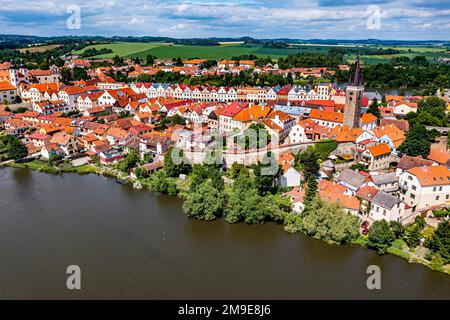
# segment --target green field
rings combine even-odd
[[[130,56],[134,56],[139,53],[145,51],[155,48],[170,45],[165,43],[150,43],[128,42],[120,42],[122,43],[102,44],[92,45],[80,50],[73,52],[76,54],[82,54],[85,50],[94,48],[98,50],[103,48],[110,49],[114,52],[113,53],[105,54],[96,56],[95,58],[111,58],[117,55],[125,57]]]
[[[345,48],[353,48],[356,46],[348,45],[327,45],[305,44],[293,44],[291,48],[285,49],[266,48],[261,45],[255,44],[239,44],[233,43],[216,46],[205,46],[177,45],[163,42],[157,43],[120,42],[111,44],[100,44],[89,46],[82,50],[74,52],[79,55],[86,50],[92,48],[100,49],[105,48],[113,50],[113,53],[96,56],[95,58],[111,58],[117,55],[124,57],[135,57],[144,58],[150,54],[162,59],[170,59],[180,57],[183,59],[195,58],[212,59],[216,60],[225,59],[229,59],[235,56],[253,54],[259,57],[265,57],[269,56],[275,59],[289,55],[304,52],[326,54],[329,49],[334,47]],[[449,48],[442,47],[420,46],[383,46],[382,49],[394,48],[403,52],[395,55],[361,55],[361,60],[365,63],[369,64],[384,63],[395,57],[402,56],[407,56],[412,58],[418,55],[425,55],[432,63],[435,58],[442,56],[450,57]],[[356,54],[347,54],[345,58],[349,60],[355,59]]]
[[[137,57],[144,58],[150,54],[163,59],[167,59],[180,57],[184,59],[193,58],[215,59],[215,60],[232,58],[233,56],[237,56],[249,54],[253,54],[259,57],[265,57],[269,56],[276,59],[292,54],[303,52],[318,53],[326,53],[330,47],[315,45],[302,45],[294,46],[289,49],[285,49],[265,48],[261,45],[249,44],[223,44],[219,46],[206,46],[178,45],[167,43],[148,43],[120,42],[122,43],[90,45],[82,50],[76,51],[75,54],[80,54],[88,49],[95,48],[98,50],[103,48],[112,49],[113,53],[96,56],[92,58],[111,58],[117,55],[124,57]]]

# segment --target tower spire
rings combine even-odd
[[[350,75],[349,85],[352,86],[363,86],[364,84],[360,66],[360,62],[359,53],[357,55],[357,59],[355,65],[355,73]]]

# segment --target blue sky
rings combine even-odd
[[[230,0],[226,1],[210,0],[187,1],[119,0],[29,0],[25,1],[9,0],[0,0],[0,33],[36,35],[40,36],[71,35],[167,36],[180,38],[187,37],[227,37],[250,36],[257,38],[291,38],[310,39],[314,38],[357,39],[375,38],[380,39],[430,40],[450,40],[450,7],[449,0],[368,0],[285,0],[281,1],[253,0]],[[81,30],[71,30],[67,28],[66,22],[70,14],[66,12],[69,5],[79,6],[81,14]]]

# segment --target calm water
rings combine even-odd
[[[187,219],[181,211],[181,203],[178,199],[145,192],[136,192],[111,180],[93,175],[87,176],[68,175],[56,176],[18,169],[0,168],[0,298],[42,299],[47,298],[132,299],[284,299],[319,298],[331,299],[354,298],[400,298],[450,299],[450,277],[393,256],[379,257],[372,251],[354,246],[332,246],[301,235],[289,235],[279,226],[273,224],[261,226],[233,225],[220,221],[205,223]],[[366,267],[372,264],[378,264],[382,270],[382,290],[374,292],[366,289]],[[82,271],[82,290],[78,292],[67,291],[65,269],[70,265],[79,265]]]

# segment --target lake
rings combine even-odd
[[[354,245],[336,246],[312,239],[302,234],[291,235],[283,231],[282,226],[272,224],[253,226],[243,224],[231,225],[223,220],[212,222],[201,222],[189,219],[181,211],[182,200],[145,191],[134,191],[131,187],[117,184],[114,180],[93,175],[86,176],[70,175],[55,176],[23,169],[0,168],[0,299],[352,299],[450,299],[450,277],[392,255],[380,257],[374,251]],[[66,267],[77,264],[81,269],[81,291],[69,291],[66,286]],[[366,270],[369,265],[378,265],[381,269],[381,290],[368,290],[366,286]]]

